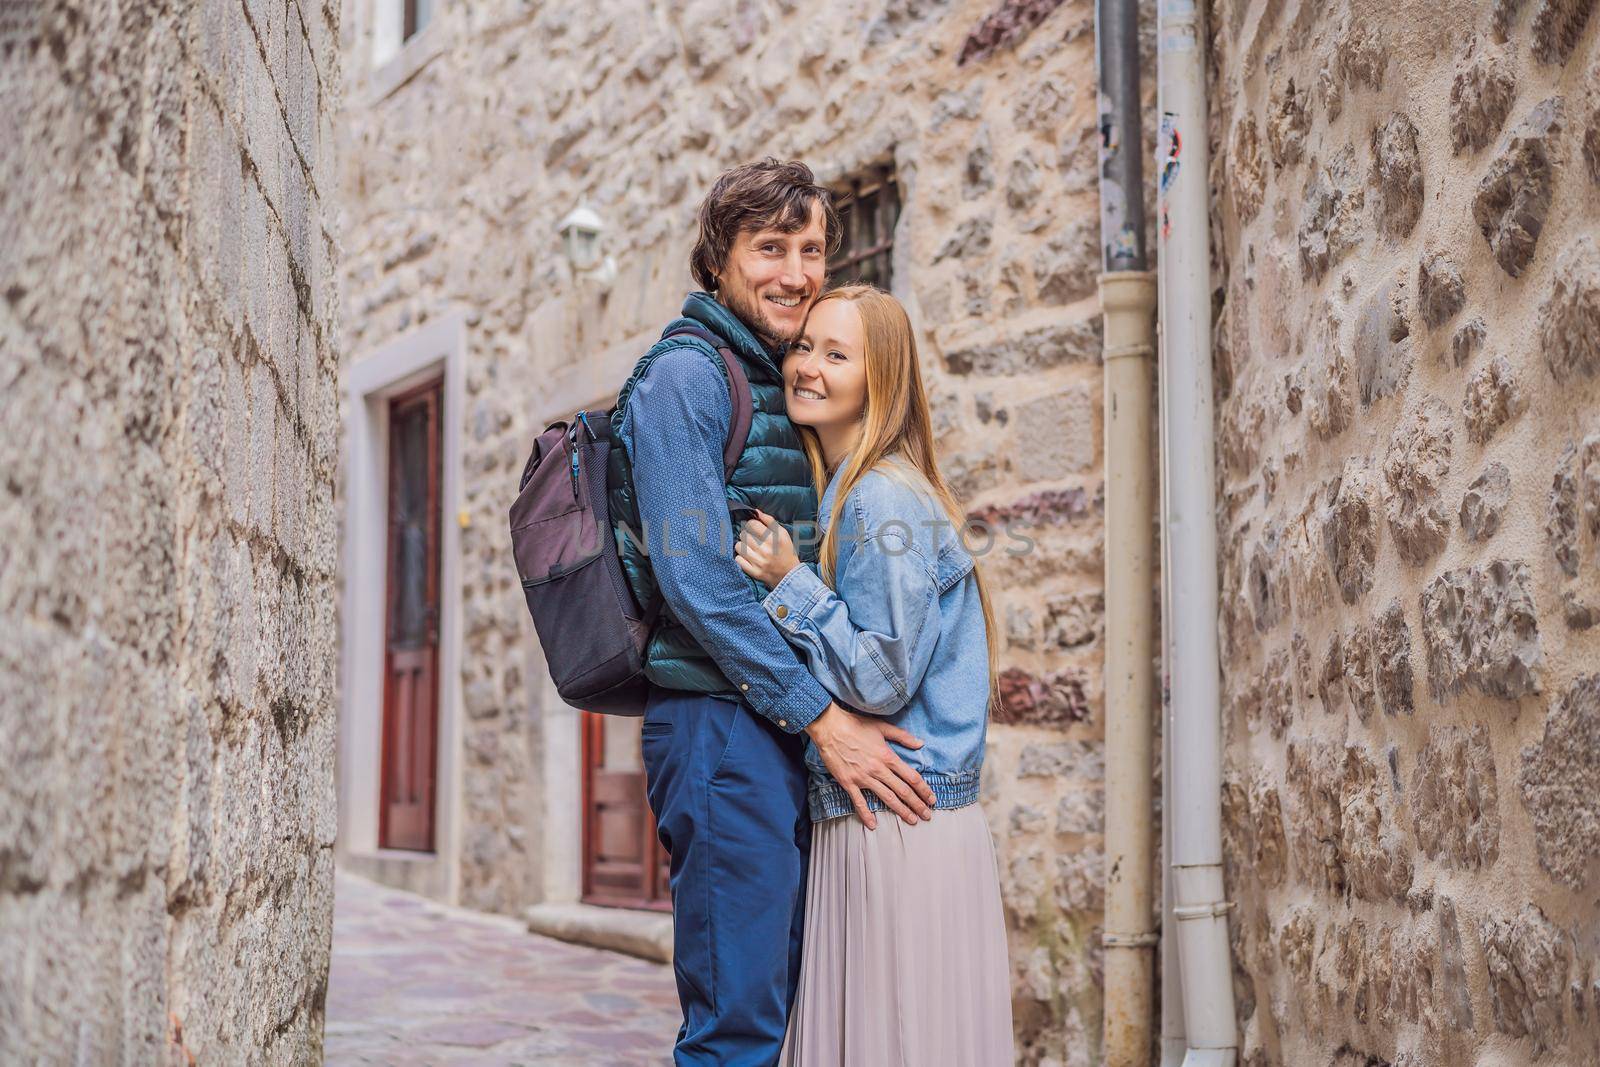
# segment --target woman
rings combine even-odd
[[[913,825],[885,818],[872,830],[853,814],[851,799],[808,746],[809,802],[814,822],[801,972],[781,1062],[788,1067],[985,1067],[1012,1063],[1010,979],[994,849],[977,797],[989,706],[995,695],[993,616],[981,580],[960,539],[965,516],[937,467],[928,405],[909,319],[896,299],[867,285],[835,289],[820,298],[783,366],[789,416],[800,428],[821,497],[818,570],[801,565],[787,531],[764,514],[746,524],[735,552],[740,567],[770,590],[763,603],[771,619],[806,658],[809,668],[838,701],[862,713],[882,715],[924,741],[922,749],[899,749],[938,798],[933,819]]]

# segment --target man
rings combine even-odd
[[[629,456],[648,560],[624,540],[624,568],[642,599],[658,588],[664,607],[649,646],[646,671],[655,688],[641,729],[650,803],[670,858],[675,927],[674,965],[684,1018],[674,1053],[678,1064],[771,1065],[779,1054],[797,978],[810,828],[806,802],[805,737],[810,736],[822,761],[851,794],[858,814],[871,826],[863,789],[910,823],[931,815],[932,791],[886,744],[885,738],[916,748],[921,742],[884,722],[862,718],[834,703],[764,615],[758,590],[734,564],[730,506],[757,507],[790,526],[810,527],[816,520],[815,490],[797,432],[785,415],[781,360],[824,285],[827,250],[837,242],[837,220],[828,195],[804,164],[767,159],[723,173],[702,204],[690,268],[705,292],[690,293],[679,318],[640,362],[618,398],[618,433]],[[724,448],[732,421],[731,382],[715,349],[729,348],[748,380],[754,414],[745,446],[731,477],[724,477]]]

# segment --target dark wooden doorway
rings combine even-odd
[[[585,712],[580,715],[582,734],[583,846],[583,901],[606,906],[670,910],[667,854],[660,844],[646,794],[645,775],[639,750],[640,720]]]
[[[440,552],[441,533],[440,504],[442,381],[437,380],[394,397],[389,403],[386,616],[379,842],[383,848],[433,851],[437,743]]]

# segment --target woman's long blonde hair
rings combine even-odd
[[[835,585],[840,508],[860,479],[891,457],[897,457],[918,473],[957,531],[966,529],[966,513],[938,467],[928,399],[923,383],[913,329],[902,305],[892,296],[870,285],[854,284],[824,292],[816,304],[831,300],[848,300],[859,314],[863,326],[866,397],[861,438],[846,460],[835,494],[829,524],[818,549],[821,574],[828,586]],[[998,706],[998,667],[999,637],[987,585],[975,560],[974,571],[986,629],[991,710]],[[820,500],[830,481],[820,440],[813,428],[797,424]],[[884,473],[897,473],[892,465]]]

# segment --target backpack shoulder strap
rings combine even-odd
[[[691,337],[704,342],[717,351],[726,370],[730,386],[731,416],[729,435],[724,448],[723,460],[725,481],[731,478],[747,439],[753,419],[752,395],[747,376],[741,364],[722,340],[706,329],[697,325],[683,325],[662,338]]]

